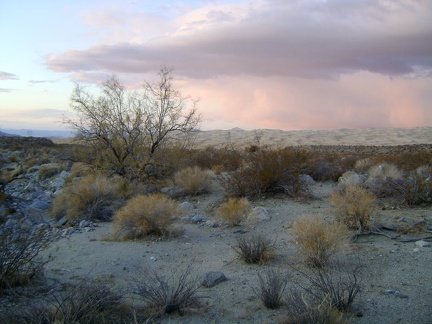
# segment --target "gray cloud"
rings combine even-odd
[[[13,89],[1,88],[0,87],[0,92],[7,93],[13,91]]]
[[[59,81],[55,80],[30,80],[29,83],[33,85],[35,84],[46,83],[55,83]]]
[[[432,75],[432,26],[428,22],[432,12],[431,1],[381,1],[377,0],[353,1],[330,0],[325,2],[268,0],[260,3],[254,7],[252,3],[244,7],[244,14],[235,16],[225,7],[209,10],[204,18],[190,19],[175,31],[143,43],[118,43],[111,45],[98,45],[81,51],[73,50],[49,57],[47,63],[49,68],[56,71],[70,72],[153,73],[160,64],[176,65],[176,73],[189,77],[210,78],[221,76],[250,75],[263,77],[276,76],[311,78],[331,78],[360,71],[367,71],[389,76]]]
[[[14,74],[2,71],[0,71],[0,80],[17,80],[20,78]]]

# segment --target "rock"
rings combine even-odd
[[[420,240],[418,241],[416,241],[415,244],[416,246],[421,247],[426,247],[430,246],[430,243],[426,241]]]
[[[64,226],[68,221],[68,220],[66,216],[64,216],[56,222],[55,226],[58,227]]]
[[[91,226],[91,222],[90,222],[86,220],[81,220],[79,224],[79,226],[80,228],[89,227]]]
[[[46,213],[39,209],[33,208],[27,208],[23,210],[25,217],[28,218],[32,219],[34,221],[39,223],[45,221],[47,218],[48,220],[48,215]]]
[[[188,210],[193,209],[193,204],[187,201],[184,202],[180,204],[180,208],[183,210]]]
[[[221,282],[226,281],[227,279],[223,272],[219,271],[210,271],[212,272],[207,272],[204,277],[204,279],[202,283],[202,286],[209,288],[214,286]]]
[[[69,227],[69,228],[64,229],[62,233],[62,237],[64,237],[69,236],[75,232],[75,229],[73,227]]]
[[[254,207],[248,216],[248,221],[255,222],[265,221],[269,221],[271,218],[269,215],[269,214],[268,210],[263,207]]]
[[[51,208],[51,205],[46,202],[47,201],[43,201],[35,200],[31,205],[30,203],[29,208],[33,208],[41,210],[47,210]]]
[[[386,294],[392,294],[400,298],[407,299],[405,298],[409,298],[410,297],[406,294],[399,292],[401,291],[390,289],[392,290],[387,290],[383,293]]]
[[[196,224],[200,223],[200,221],[201,223],[203,219],[202,218],[200,215],[194,215],[191,219],[192,222]]]
[[[309,175],[305,174],[304,175],[300,175],[299,179],[302,183],[307,184],[313,184],[315,183],[314,179]]]

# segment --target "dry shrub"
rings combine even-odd
[[[422,166],[411,172],[408,177],[399,181],[395,183],[397,192],[398,191],[405,203],[411,206],[424,204],[426,205],[432,203],[432,166]]]
[[[43,181],[61,172],[61,168],[59,165],[55,164],[42,164],[40,168],[37,175],[37,180],[39,181]]]
[[[170,227],[176,218],[180,213],[179,203],[162,194],[152,194],[150,195],[138,195],[129,200],[126,205],[119,210],[115,215],[113,224],[115,232],[115,236],[119,239],[138,239],[150,235],[164,236],[170,234]]]
[[[355,299],[361,290],[361,284],[360,271],[362,267],[361,265],[357,265],[346,270],[342,269],[340,264],[337,263],[332,266],[324,268],[313,268],[311,274],[308,274],[299,270],[296,270],[309,281],[311,287],[299,286],[317,300],[321,301],[327,298],[331,306],[331,307],[341,312],[345,312],[349,311]]]
[[[175,184],[185,190],[187,194],[193,195],[197,195],[202,193],[208,191],[210,183],[210,175],[208,171],[205,171],[200,168],[196,166],[194,167],[189,167],[177,172],[174,177]]]
[[[306,191],[305,184],[299,180],[299,175],[307,156],[301,151],[296,151],[292,149],[275,149],[263,148],[248,153],[242,166],[234,172],[224,181],[223,185],[228,194],[232,196],[243,197],[257,198],[264,194],[270,194],[283,193],[291,196],[298,195]]]
[[[54,241],[55,235],[48,230],[44,229],[33,231],[25,229],[18,229],[6,228],[3,223],[0,229],[0,288],[6,288],[18,285],[25,285],[38,276],[42,272],[44,265],[49,261],[43,258],[39,255],[48,245]]]
[[[53,206],[51,213],[57,220],[65,216],[71,221],[78,221],[83,219],[90,220],[110,220],[116,210],[120,207],[127,192],[125,192],[125,179],[117,177],[108,178],[107,176],[91,174],[82,178],[78,181],[73,182],[66,187],[61,194],[53,200]]]
[[[262,237],[261,234],[257,236],[252,236],[248,238],[242,236],[237,239],[237,245],[235,248],[235,250],[239,255],[243,261],[249,264],[264,264],[266,263],[275,257],[274,248],[274,243],[271,241]]]
[[[397,195],[397,191],[394,183],[403,178],[403,174],[396,165],[389,163],[385,162],[380,164],[372,166],[368,171],[368,178],[364,185],[368,187],[373,193],[379,197],[391,197]]]
[[[248,215],[251,211],[251,207],[249,201],[245,198],[230,198],[227,202],[223,203],[216,211],[216,217],[222,220],[232,226],[237,226],[241,224],[246,219]]]
[[[275,309],[279,308],[282,304],[282,300],[284,291],[287,285],[287,275],[278,271],[274,269],[270,268],[261,273],[258,274],[258,280],[259,284],[258,288],[253,288],[253,291],[257,297],[261,300],[265,307],[271,309]]]
[[[199,296],[196,294],[200,286],[196,278],[191,277],[191,266],[175,271],[168,277],[163,275],[158,271],[152,269],[145,271],[143,276],[137,279],[134,293],[142,300],[151,311],[159,315],[166,314],[170,314],[176,312],[182,312],[185,308],[198,305]]]
[[[287,324],[310,324],[314,323],[329,324],[341,324],[346,323],[343,318],[343,314],[332,307],[330,300],[327,296],[320,300],[310,300],[305,296],[297,292],[293,292],[288,301],[288,312],[285,319],[280,323]]]
[[[330,198],[337,220],[345,224],[349,229],[358,230],[365,230],[370,229],[371,223],[371,217],[376,208],[375,200],[376,201],[375,196],[362,187],[354,185],[347,185],[342,191],[332,194]]]
[[[347,230],[344,224],[335,222],[333,223],[325,223],[321,216],[302,216],[294,222],[292,227],[295,239],[298,244],[299,249],[304,256],[306,262],[313,267],[321,267],[325,266],[333,255],[339,251],[348,240]]]

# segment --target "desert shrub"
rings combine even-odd
[[[169,276],[165,276],[158,271],[152,269],[145,271],[141,278],[137,278],[135,286],[134,292],[146,305],[151,311],[159,315],[177,312],[181,313],[184,308],[196,305],[198,304],[199,297],[197,293],[199,286],[198,279],[191,277],[191,268],[187,267],[184,269],[179,269],[175,271]]]
[[[293,292],[288,301],[288,312],[286,316],[282,321],[283,324],[310,324],[314,323],[329,324],[341,324],[345,323],[342,313],[332,307],[330,300],[327,296],[323,297],[322,300],[311,299],[298,292]]]
[[[243,261],[249,264],[264,264],[266,263],[275,257],[274,248],[274,242],[264,238],[259,235],[257,236],[252,236],[248,238],[243,236],[237,238],[237,244],[235,250],[240,257]]]
[[[58,219],[65,216],[71,221],[78,221],[83,219],[90,220],[110,220],[115,212],[123,203],[124,197],[128,194],[124,190],[126,180],[118,177],[113,177],[109,178],[99,174],[91,174],[82,178],[78,181],[73,182],[64,188],[61,194],[53,200],[53,207],[51,211],[51,215]]]
[[[413,171],[405,178],[398,181],[394,183],[396,189],[406,204],[411,206],[425,204],[432,204],[432,167],[428,166],[422,166]]]
[[[0,231],[0,288],[6,288],[18,285],[23,285],[28,283],[42,273],[43,267],[49,260],[43,259],[40,254],[48,245],[54,241],[55,236],[51,231],[43,229],[38,230],[6,228],[5,224],[1,224]]]
[[[311,274],[307,274],[304,272],[297,270],[299,272],[309,281],[311,287],[299,286],[303,289],[317,300],[321,300],[328,298],[331,307],[337,309],[338,311],[345,312],[349,310],[358,294],[361,290],[361,281],[359,274],[361,267],[358,265],[345,271],[338,263],[333,266],[324,268],[313,268]]]
[[[306,190],[305,185],[299,178],[305,158],[301,151],[296,151],[292,149],[273,149],[265,148],[251,152],[246,156],[243,164],[239,169],[234,172],[224,181],[223,185],[228,194],[232,196],[243,197],[257,198],[264,194],[268,194],[283,193],[292,196],[302,193]]]
[[[150,235],[164,236],[170,234],[170,227],[175,219],[180,213],[179,203],[162,194],[153,194],[149,195],[138,195],[129,200],[115,215],[113,224],[116,238],[121,239],[138,239]]]
[[[226,222],[232,226],[237,226],[241,224],[247,217],[251,211],[251,207],[249,201],[245,198],[229,198],[228,201],[220,205],[216,212],[216,217]]]
[[[177,172],[174,177],[175,184],[179,186],[186,191],[187,194],[193,195],[197,195],[206,191],[209,189],[210,181],[210,174],[207,172],[196,166],[194,167],[189,167]]]
[[[352,169],[355,162],[355,157],[336,153],[324,152],[310,152],[309,157],[306,168],[305,173],[310,175],[314,180],[319,181],[337,181],[342,175],[344,173]]]
[[[338,252],[347,241],[348,236],[346,226],[343,224],[338,222],[330,223],[325,223],[321,216],[303,216],[295,221],[292,227],[295,239],[301,252],[304,256],[306,263],[314,267],[321,267],[325,266],[333,255]]]
[[[60,166],[55,164],[43,164],[39,169],[37,176],[37,180],[39,181],[43,181],[59,173],[61,170]]]
[[[240,151],[231,145],[227,145],[222,148],[216,148],[212,146],[208,146],[202,150],[195,150],[191,156],[192,162],[203,169],[211,169],[218,173],[225,171],[235,171],[242,165],[243,161],[243,157]]]
[[[376,208],[375,202],[376,200],[375,196],[362,187],[354,185],[347,185],[342,191],[332,194],[330,198],[337,220],[345,224],[350,229],[356,230],[357,229],[361,230],[370,228],[372,215]]]
[[[259,286],[252,289],[255,294],[262,302],[265,307],[271,309],[275,309],[279,308],[282,304],[282,300],[284,291],[287,285],[287,278],[286,274],[279,272],[274,269],[270,268],[263,272],[258,274],[258,280]]]
[[[116,292],[111,288],[104,284],[86,280],[81,282],[68,284],[64,290],[60,292],[54,291],[51,296],[51,303],[40,310],[38,315],[37,309],[33,309],[33,319],[37,318],[39,323],[103,323],[116,322],[120,320],[119,312],[122,295]]]
[[[395,182],[402,178],[403,174],[395,165],[390,163],[385,162],[380,164],[372,166],[368,171],[368,177],[364,185],[373,193],[379,197],[391,197],[396,195],[397,191],[395,186]]]

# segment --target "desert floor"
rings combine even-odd
[[[210,193],[194,197],[184,198],[187,202],[184,215],[174,224],[185,231],[181,236],[167,240],[149,240],[130,242],[115,242],[111,240],[112,228],[111,223],[99,223],[94,231],[73,234],[60,240],[45,253],[54,259],[46,265],[46,276],[64,281],[79,277],[99,278],[110,285],[128,291],[135,280],[149,267],[167,275],[191,265],[191,271],[199,283],[207,271],[222,271],[229,280],[210,288],[200,288],[199,293],[202,297],[200,308],[187,310],[184,316],[174,315],[162,317],[161,322],[178,323],[280,323],[286,312],[284,306],[278,310],[267,310],[254,294],[252,288],[257,286],[257,274],[267,267],[273,267],[286,272],[289,279],[286,295],[301,282],[305,282],[303,277],[292,268],[306,270],[292,236],[291,224],[300,214],[319,215],[326,219],[333,219],[328,197],[337,187],[337,183],[315,183],[310,186],[312,198],[308,199],[272,198],[260,199],[251,203],[255,207],[264,207],[268,212],[269,219],[252,221],[241,227],[212,226],[215,206],[223,200],[224,193],[215,176]],[[394,239],[381,235],[360,236],[356,242],[347,244],[336,258],[342,266],[348,268],[361,263],[362,292],[354,303],[355,312],[347,317],[349,323],[427,323],[432,321],[432,247],[417,247],[414,242],[399,242],[408,236],[401,235]],[[274,240],[277,257],[266,265],[247,265],[239,259],[234,249],[237,236],[259,234]],[[388,225],[426,221],[428,226],[432,225],[431,208],[388,208],[391,202],[380,200],[380,207],[375,216],[375,220]],[[203,219],[200,223],[194,223],[191,218],[197,215]],[[402,294],[387,293],[395,290]],[[396,235],[393,231],[387,235]]]

